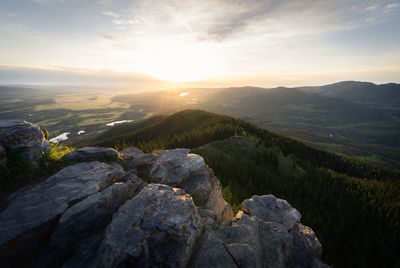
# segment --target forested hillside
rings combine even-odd
[[[302,142],[266,130],[237,119],[196,110],[187,110],[167,117],[160,117],[141,122],[139,128],[137,124],[128,124],[114,128],[94,141],[92,145],[113,146],[120,149],[133,145],[147,152],[160,149],[186,147],[206,158],[207,164],[212,168],[222,184],[225,199],[237,210],[242,200],[256,194],[273,194],[289,201],[302,213],[304,223],[313,228],[324,246],[324,260],[335,267],[398,267],[400,263],[398,252],[400,245],[400,173],[389,169],[380,168],[372,164],[342,156],[315,148]]]

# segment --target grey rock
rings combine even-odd
[[[0,258],[0,264],[13,261],[13,257],[25,251],[31,252],[40,247],[44,240],[54,229],[59,218],[68,208],[81,201],[87,197],[103,190],[115,182],[121,179],[123,175],[123,168],[118,169],[105,163],[97,162],[91,162],[76,164],[65,168],[48,178],[44,181],[19,193],[17,198],[13,199],[6,209],[0,215],[0,250],[3,254]]]
[[[120,153],[125,154],[129,154],[135,156],[140,154],[144,154],[144,152],[139,149],[135,147],[129,147],[125,149],[120,152]]]
[[[216,214],[212,211],[207,209],[204,209],[200,207],[196,207],[198,211],[200,216],[203,220],[203,222],[206,226],[207,225],[217,224],[218,220],[218,218]]]
[[[76,150],[63,156],[62,159],[68,161],[82,161],[108,159],[118,159],[119,157],[119,152],[112,148],[102,147],[84,147]]]
[[[269,222],[257,221],[258,225],[258,236],[260,247],[260,251],[259,255],[261,262],[268,267],[296,267],[296,263],[293,262],[293,259],[297,258],[293,243],[293,237],[289,234],[284,225],[277,223],[273,222]],[[298,267],[310,267],[307,265],[301,265]]]
[[[131,180],[124,182],[117,182],[107,188],[103,191],[90,196],[66,210],[61,217],[56,228],[51,237],[51,243],[66,248],[83,237],[89,235],[91,231],[100,230],[105,227],[104,225],[112,216],[122,203],[132,198],[136,191],[140,190],[142,183],[139,177],[136,182]]]
[[[145,154],[141,150],[135,147],[129,147],[119,152],[122,159],[127,160],[134,159],[136,155]]]
[[[256,254],[253,248],[251,248],[248,244],[236,243],[232,243],[227,245],[227,249],[234,258],[234,259],[239,266],[239,267],[244,268],[252,268],[256,267]]]
[[[193,154],[189,154],[189,149],[177,149],[173,150],[167,150],[161,153],[155,162],[150,172],[150,177],[152,182],[160,183],[182,188],[193,197],[197,205],[214,211],[218,217],[226,221],[233,218],[233,212],[229,212],[230,207],[225,201],[222,196],[220,184],[218,180],[214,175],[212,170],[206,165],[204,160],[201,156]]]
[[[301,215],[298,211],[294,208],[285,200],[279,199],[272,195],[265,195],[261,196],[254,196],[251,198],[244,201],[242,205],[243,211],[264,221],[269,222],[275,222],[283,224],[288,230],[292,228],[296,224],[300,221]]]
[[[0,120],[0,143],[7,151],[8,156],[20,161],[28,165],[36,167],[40,167],[42,152],[49,151],[50,145],[45,138],[43,133],[39,126],[22,120]]]
[[[0,165],[4,165],[7,161],[7,156],[6,151],[4,147],[0,145]]]
[[[201,234],[202,224],[201,219],[191,197],[186,194],[182,190],[159,184],[149,184],[137,195],[122,206],[114,216],[112,221],[106,230],[105,237],[96,257],[96,261],[92,263],[91,267],[122,267],[126,266],[137,267],[184,267],[188,262],[197,237]]]
[[[159,157],[157,154],[137,154],[130,162],[129,160],[128,169],[129,170],[136,173],[139,177],[144,178],[146,179],[150,177],[150,171],[154,164],[155,164]]]
[[[310,228],[302,225],[296,220],[293,224],[292,228],[288,229],[288,222],[293,222],[291,210],[292,207],[286,202],[283,206],[270,205],[270,202],[264,202],[267,196],[254,196],[243,202],[243,207],[248,209],[247,214],[242,211],[238,212],[233,221],[221,225],[216,232],[216,236],[222,241],[226,248],[237,264],[241,267],[329,267],[320,260],[320,243]],[[276,216],[278,209],[283,211],[279,217]],[[275,197],[271,198],[267,198],[268,201],[276,199]],[[284,219],[285,215],[288,216],[288,220]],[[277,219],[276,222],[270,220]],[[253,204],[257,202],[261,204]],[[244,206],[245,202],[248,206]]]
[[[215,234],[211,229],[207,227],[203,236],[202,242],[198,252],[191,264],[191,267],[196,268],[205,268],[214,267],[218,268],[231,267],[238,267],[227,250],[226,249],[221,241],[217,238]]]
[[[298,224],[298,234],[300,234],[307,247],[309,250],[315,257],[320,258],[322,257],[323,249],[321,244],[314,232],[310,227],[302,225],[303,224]]]
[[[130,199],[139,191],[143,188],[145,183],[139,178],[135,176],[130,176],[130,178],[124,182],[117,182],[107,188],[103,191],[92,195],[72,206],[63,213],[59,221],[55,230],[52,234],[48,244],[48,248],[43,254],[46,258],[39,257],[37,261],[42,266],[56,266],[62,264],[66,257],[75,251],[75,244],[86,238],[99,232],[106,227],[111,220],[114,212],[118,209],[121,204]]]
[[[247,215],[243,215],[241,218],[237,218],[229,224],[222,224],[216,232],[217,237],[226,245],[226,247],[237,263],[243,265],[250,265],[250,267],[262,267],[261,263],[261,259],[260,242],[259,238],[257,221],[253,218],[248,217]],[[245,254],[248,258],[243,260]]]
[[[104,231],[93,235],[80,241],[74,247],[74,252],[71,258],[69,258],[66,262],[65,261],[61,267],[66,268],[89,267],[94,260],[97,251],[104,237]]]
[[[190,168],[197,168],[186,164],[187,160],[187,156],[190,150],[188,149],[176,149],[174,150],[167,150],[159,154],[159,158],[154,166],[151,171],[151,177],[152,181],[157,183],[161,183],[173,186],[179,186],[185,178],[186,179],[190,174]]]

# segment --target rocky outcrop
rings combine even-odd
[[[33,254],[45,241],[60,218],[70,207],[88,197],[103,190],[112,184],[118,181],[122,178],[123,172],[123,168],[116,168],[105,163],[97,162],[91,162],[89,163],[81,163],[67,167],[37,185],[19,193],[8,206],[0,215],[0,263],[5,262],[12,261],[15,256]]]
[[[193,154],[189,154],[190,149],[176,149],[174,150],[168,150],[161,152],[153,164],[149,174],[151,181],[156,183],[160,183],[182,188],[193,197],[197,205],[214,211],[219,218],[227,221],[233,219],[233,213],[231,208],[225,201],[222,196],[220,184],[218,180],[214,175],[212,170],[205,164],[204,160],[201,156]]]
[[[4,147],[0,145],[0,165],[4,165],[7,161],[7,157],[5,148]]]
[[[292,229],[295,224],[299,223],[301,216],[302,215],[285,200],[279,199],[272,195],[267,195],[265,196],[253,196],[252,198],[248,199],[243,202],[243,211],[248,214],[254,216],[263,221],[268,222],[274,222],[282,224],[287,230]]]
[[[219,239],[213,239],[213,243],[219,243],[224,246],[226,250],[232,258],[237,267],[328,267],[319,258],[321,257],[322,247],[311,228],[302,225],[299,222],[301,216],[299,212],[292,207],[284,200],[278,199],[271,195],[264,196],[255,196],[243,202],[243,211],[239,211],[234,220],[228,223],[223,224],[215,231],[208,229],[206,233],[206,237],[215,236]],[[196,267],[206,267],[202,265],[204,256],[211,256],[212,260],[221,258],[226,259],[226,252],[219,246],[210,246],[201,248],[200,253],[196,258],[194,262]]]
[[[159,184],[149,184],[135,197],[128,201],[125,205],[120,208],[105,232],[105,236],[98,252],[96,260],[93,264],[93,267],[109,267],[113,266],[120,267],[127,267],[130,265],[137,267],[184,267],[188,262],[192,252],[196,239],[200,234],[202,229],[202,223],[199,215],[191,197],[182,190]]]
[[[10,196],[8,206],[0,214],[0,267],[191,267],[327,267],[321,260],[322,247],[312,229],[300,223],[301,214],[287,202],[271,195],[255,196],[243,202],[242,210],[233,218],[232,210],[222,197],[220,183],[201,156],[190,154],[188,149],[167,150],[158,154],[146,154],[133,147],[120,153],[110,148],[87,148],[80,149],[64,158],[69,161],[89,161],[93,158],[107,160],[108,163],[97,161],[76,163],[64,168],[40,183],[20,190]],[[113,159],[118,159],[119,166]]]
[[[112,148],[96,147],[83,147],[85,148],[80,148],[72,152],[65,155],[64,155],[62,159],[68,161],[79,161],[102,160],[119,159],[119,152]]]
[[[14,160],[19,161],[32,166],[39,167],[41,162],[41,156],[43,151],[47,151],[51,146],[45,138],[43,133],[39,126],[22,120],[0,120],[0,145],[6,149],[8,157]]]

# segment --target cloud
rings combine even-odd
[[[117,25],[126,25],[133,24],[136,22],[132,20],[124,20],[120,19],[118,20],[113,20],[113,23]]]
[[[367,11],[372,11],[377,9],[378,7],[378,5],[370,5],[372,6],[368,6],[364,9]]]
[[[356,28],[362,25],[365,20],[366,15],[360,12],[356,7],[363,4],[361,1],[321,1],[303,0],[291,1],[287,0],[275,1],[270,0],[268,1],[249,0],[245,2],[235,0],[232,4],[225,1],[218,1],[208,25],[206,29],[204,38],[212,39],[216,41],[221,41],[245,32],[257,32],[261,34],[266,34],[276,32],[285,32],[298,35],[307,34],[319,34],[321,33]],[[370,5],[366,10],[374,10],[378,5]]]
[[[106,16],[115,17],[113,18],[118,18],[119,16],[120,15],[113,13],[115,12],[108,11],[104,11],[103,10],[102,15]]]
[[[151,0],[147,1],[130,1],[130,6],[124,9],[124,19],[119,18],[112,21],[117,25],[133,25],[146,28],[146,32],[152,32],[156,35],[162,35],[167,33],[171,35],[180,34],[189,34],[202,41],[214,41],[221,42],[248,34],[265,35],[279,33],[283,35],[309,35],[357,28],[363,26],[367,23],[371,24],[381,22],[383,17],[389,14],[384,14],[384,10],[392,10],[398,6],[386,0],[378,1],[370,1],[366,4],[364,0],[344,0],[326,1],[304,0],[205,0],[201,1],[189,0],[185,1],[171,0]],[[136,25],[136,19],[140,18],[143,25]]]
[[[389,13],[393,11],[395,9],[400,6],[400,4],[396,3],[393,3],[386,5],[385,10],[385,12]]]

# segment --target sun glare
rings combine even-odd
[[[134,55],[125,54],[125,56],[123,51],[119,56],[127,58],[134,56],[136,61],[127,63],[127,68],[139,72],[144,73],[157,78],[173,82],[181,82],[201,80],[215,76],[216,70],[216,57],[212,47],[209,44],[189,43],[183,41],[179,42],[173,39],[164,39],[160,38],[156,40],[147,40],[141,44]]]

